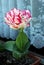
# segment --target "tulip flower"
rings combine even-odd
[[[31,19],[31,15],[29,10],[18,10],[14,8],[15,9],[13,9],[8,12],[7,13],[5,17],[5,20],[6,22],[11,28],[16,29],[24,28],[30,25],[30,22],[29,22]]]

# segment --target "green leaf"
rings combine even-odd
[[[16,45],[19,50],[22,51],[24,50],[24,48],[28,41],[28,37],[27,36],[23,31],[24,30],[20,31],[20,32],[17,38],[16,39]]]
[[[4,48],[3,44],[0,44],[0,51],[4,50]]]
[[[28,50],[30,46],[30,41],[28,40],[27,44],[25,46],[24,50]]]
[[[14,44],[13,49],[13,54],[12,52],[13,56],[13,57],[17,58],[15,59],[21,58],[21,54],[17,47],[16,48],[16,44]]]
[[[23,52],[19,51],[16,45],[17,44],[14,44],[13,49],[13,54],[12,52],[13,56],[14,57],[16,57],[14,58],[19,59],[23,57],[27,54],[28,54],[28,49],[30,45],[29,42],[29,40],[25,47]]]
[[[9,41],[4,44],[5,49],[10,50],[8,51],[13,51],[13,47],[15,43],[15,41]]]
[[[15,57],[17,59],[19,59],[23,57],[27,54],[28,54],[28,50],[25,50],[22,52],[18,50],[15,44],[14,43],[13,50],[13,54],[12,52],[14,58]]]
[[[4,49],[4,44],[1,40],[0,42],[0,51],[3,51]]]
[[[17,59],[21,58],[22,55],[21,54],[19,51],[15,50],[14,52],[13,50],[13,57],[15,57]]]

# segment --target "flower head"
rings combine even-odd
[[[12,28],[15,29],[24,28],[28,26],[29,26],[29,22],[31,18],[31,15],[29,10],[18,10],[15,8],[13,9],[8,12],[7,13],[5,17],[5,20],[8,25]]]

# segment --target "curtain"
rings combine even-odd
[[[0,0],[0,8],[1,6],[0,12],[1,10],[0,15],[0,29],[1,27],[0,32],[0,36],[3,37],[8,38],[6,39],[12,38],[10,39],[15,39],[18,33],[19,32],[10,28],[9,27],[8,25],[4,23],[4,17],[6,13],[7,12],[13,8],[16,7],[17,8],[16,4],[16,0]]]
[[[18,31],[11,29],[8,25],[4,23],[4,17],[6,13],[7,12],[14,8],[14,7],[18,9],[22,9],[20,10],[26,9],[30,10],[33,18],[35,18],[35,20],[31,22],[30,23],[30,27],[26,28],[24,31],[27,35],[30,40],[31,40],[31,44],[37,48],[41,48],[44,47],[44,0],[0,0],[0,37],[3,37],[4,39],[4,37],[8,39],[10,38],[14,40],[14,38],[15,40],[18,34]]]
[[[40,48],[44,47],[44,0],[31,0],[31,5],[32,9],[31,13],[32,11],[32,17],[36,19],[35,20],[31,22],[31,30],[30,28],[31,31],[31,35],[30,33],[31,37],[31,42],[36,48]]]

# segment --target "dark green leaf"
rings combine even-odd
[[[28,38],[26,34],[22,31],[21,31],[18,36],[16,40],[16,44],[17,48],[21,51],[23,51],[23,50],[25,46],[28,41]]]
[[[27,45],[29,45],[28,43],[23,52],[19,51],[17,47],[16,48],[16,44],[14,44],[13,49],[13,57],[17,58],[15,59],[20,59],[21,58],[27,54],[28,54],[28,50],[29,46]],[[28,46],[28,47],[27,48],[27,46]]]
[[[4,44],[1,40],[0,43],[0,51],[4,50]]]
[[[0,51],[4,50],[4,48],[3,44],[0,44]]]
[[[19,50],[18,49],[14,43],[13,50],[13,57],[17,58],[15,59],[21,58],[21,54]]]
[[[30,41],[28,40],[27,44],[25,46],[24,50],[28,50],[30,46]]]

